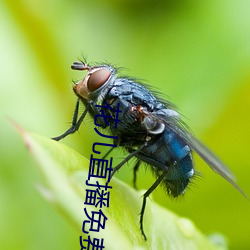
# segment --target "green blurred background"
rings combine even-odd
[[[0,8],[0,105],[0,222],[0,249],[79,249],[80,227],[78,232],[49,204],[36,191],[35,186],[41,179],[18,134],[8,120],[8,116],[26,129],[50,137],[59,135],[69,127],[76,98],[72,92],[72,80],[80,79],[83,75],[70,69],[71,63],[82,55],[86,56],[89,62],[107,61],[113,64],[127,68],[123,73],[144,79],[167,96],[178,106],[186,121],[196,135],[201,139],[228,164],[237,177],[239,185],[250,195],[249,178],[249,151],[250,131],[249,127],[250,91],[250,1],[244,0],[176,1],[116,0],[102,1],[59,1],[39,0],[35,1],[0,1]],[[230,249],[250,249],[250,203],[229,184],[209,169],[201,160],[195,157],[197,168],[203,174],[203,178],[198,178],[183,198],[174,201],[167,197],[161,187],[154,192],[153,199],[182,216],[190,218],[206,235],[217,231],[227,236],[230,243]],[[91,146],[99,136],[94,134],[91,119],[81,127],[80,132],[65,139],[64,143],[76,149],[88,158],[91,152]],[[147,173],[142,167],[138,176],[139,187],[147,189],[154,179],[148,169]],[[132,185],[132,165],[131,163],[119,171],[117,177]],[[120,149],[120,155],[115,154],[117,163],[124,155]]]

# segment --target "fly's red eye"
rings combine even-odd
[[[88,80],[87,85],[89,91],[92,92],[96,90],[102,86],[108,79],[109,78],[111,73],[110,72],[108,69],[103,68],[103,69],[98,70],[93,73],[90,75]]]

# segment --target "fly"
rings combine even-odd
[[[192,157],[192,151],[194,151],[216,172],[229,182],[240,192],[246,197],[244,193],[236,183],[236,179],[232,173],[222,161],[202,143],[198,140],[190,133],[181,119],[180,114],[175,110],[175,106],[169,102],[159,98],[145,85],[127,77],[118,77],[116,69],[110,65],[106,64],[91,66],[83,62],[74,62],[71,68],[74,70],[80,70],[87,71],[86,76],[74,85],[73,90],[78,98],[75,109],[71,127],[63,134],[52,139],[58,141],[78,130],[87,113],[89,113],[93,118],[101,112],[95,105],[104,105],[105,102],[113,108],[104,110],[106,116],[114,117],[114,110],[117,110],[118,103],[122,112],[119,116],[120,121],[115,129],[114,119],[108,120],[110,124],[109,128],[112,135],[117,137],[113,143],[120,147],[124,147],[128,153],[124,160],[114,168],[112,175],[124,165],[129,160],[134,157],[137,159],[134,168],[134,187],[136,180],[136,173],[141,163],[145,163],[150,166],[157,178],[150,188],[144,193],[140,217],[140,229],[145,240],[146,236],[143,227],[143,218],[146,205],[146,199],[155,189],[159,184],[163,185],[170,196],[175,197],[183,194],[195,173],[194,164]],[[80,101],[85,105],[85,111],[78,117]],[[107,125],[103,119],[100,117],[99,123],[103,125],[101,127],[105,129]]]

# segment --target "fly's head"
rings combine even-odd
[[[71,67],[72,69],[77,70],[84,70],[88,71],[86,75],[83,79],[76,83],[73,89],[76,95],[82,99],[87,100],[94,98],[92,97],[98,98],[99,95],[103,95],[103,91],[105,87],[112,83],[114,79],[116,76],[115,69],[112,67],[108,65],[93,66],[89,66],[88,64],[81,62],[74,62]],[[92,98],[89,97],[91,96]]]

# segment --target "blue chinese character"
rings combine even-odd
[[[105,206],[109,207],[109,204],[110,192],[104,192],[104,190],[99,191],[98,187],[96,190],[87,189],[86,191],[86,195],[85,202],[84,204],[89,205],[95,205],[95,207],[99,206],[101,209],[103,204],[104,207]]]
[[[93,144],[92,151],[97,154],[98,154],[102,153],[100,151],[96,151],[95,148],[96,145],[101,145],[106,146],[117,147],[117,145],[113,144],[99,143],[97,143],[97,142]]]
[[[99,188],[97,189],[104,188],[105,188],[105,191],[107,191],[107,188],[112,188],[112,186],[108,186],[109,181],[108,183],[107,181],[105,185],[100,185],[98,181],[96,181],[96,184],[92,184],[87,181],[89,180],[86,180],[86,185],[89,186],[93,186]]]
[[[115,128],[117,128],[117,123],[121,121],[118,117],[119,113],[123,112],[118,108],[120,107],[120,103],[118,103],[117,108],[118,109],[114,111],[114,110],[105,100],[105,104],[104,106],[100,105],[95,105],[95,107],[103,108],[99,111],[101,111],[101,114],[97,114],[95,117],[95,121],[94,121],[96,126],[102,127],[104,125],[97,123],[97,118],[100,117],[103,119],[108,126],[110,125],[107,119],[108,118],[112,118],[114,120],[115,124]],[[110,109],[112,111],[112,115],[114,113],[116,113],[116,115],[117,116],[113,117],[110,115],[105,114],[103,109]]]
[[[111,156],[110,160],[110,164],[109,161],[108,160],[102,159],[94,158],[92,154],[91,153],[90,163],[89,167],[88,180],[90,180],[90,177],[102,178],[106,179],[108,174],[108,183],[110,180],[111,172],[113,171],[112,166],[112,162],[113,158]],[[109,163],[109,165],[107,164]]]
[[[88,236],[88,240],[82,240],[82,236],[80,236],[80,240],[81,250],[85,249],[90,250],[90,249],[93,250],[101,250],[105,248],[103,244],[104,239],[102,237],[101,241],[101,243],[99,239],[95,238],[93,238],[93,243],[91,240],[89,234]],[[88,243],[87,248],[83,246],[82,241],[84,241]],[[89,247],[92,246],[92,248]]]
[[[91,211],[92,216],[90,217],[88,213],[87,212],[86,208],[84,208],[84,211],[89,220],[85,220],[83,223],[82,230],[82,232],[88,234],[89,232],[85,230],[85,224],[87,223],[91,223],[89,231],[99,232],[100,228],[105,229],[105,224],[107,219],[108,219],[103,213],[101,209],[99,209],[99,212],[93,211]]]

